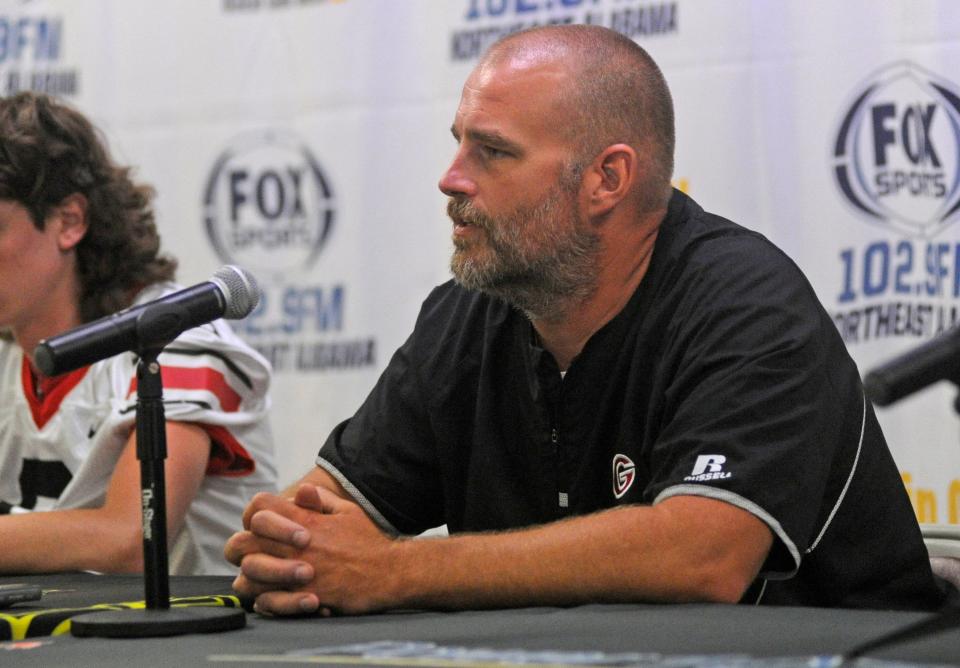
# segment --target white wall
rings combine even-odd
[[[504,30],[549,21],[593,21],[628,32],[660,61],[674,93],[678,120],[677,181],[705,207],[767,234],[798,262],[843,330],[862,371],[928,339],[956,318],[960,292],[960,227],[950,209],[960,198],[960,114],[948,94],[960,96],[960,5],[950,0],[755,0],[166,0],[0,0],[0,95],[29,84],[63,94],[103,128],[117,157],[158,188],[157,213],[166,248],[180,258],[182,283],[201,281],[227,261],[253,270],[265,288],[265,307],[238,329],[275,360],[274,419],[284,483],[307,469],[332,426],[350,415],[407,333],[428,288],[446,279],[449,227],[436,182],[454,148],[449,129],[462,83],[482,46]],[[953,387],[944,382],[878,414],[924,522],[958,523],[960,448]],[[900,174],[912,181],[895,193],[882,194],[879,184]],[[859,95],[871,91],[855,114],[837,154],[843,122]],[[834,175],[838,167],[851,177],[853,198],[844,196]]]

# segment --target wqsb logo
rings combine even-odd
[[[834,149],[834,174],[838,187],[850,204],[870,221],[893,228],[910,236],[931,238],[960,217],[960,97],[954,84],[912,63],[903,61],[882,68],[861,85],[840,126]]]
[[[335,206],[331,186],[319,163],[305,143],[289,132],[266,131],[244,135],[232,141],[215,162],[207,183],[204,196],[204,219],[209,238],[221,260],[270,272],[281,272],[288,269],[303,270],[312,266],[329,237],[334,223]]]

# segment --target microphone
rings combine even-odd
[[[864,377],[864,389],[868,397],[876,404],[882,406],[888,405],[937,381],[945,379],[960,383],[960,327],[954,327],[927,342],[871,371]]]
[[[218,270],[210,280],[85,324],[48,339],[41,340],[34,350],[34,364],[46,376],[55,376],[130,350],[138,351],[161,348],[172,341],[184,331],[219,318],[238,319],[245,317],[254,309],[260,299],[260,292],[255,280],[249,273],[234,265],[225,265]]]

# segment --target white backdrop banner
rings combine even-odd
[[[261,306],[236,328],[274,364],[273,418],[284,484],[307,470],[332,426],[352,414],[407,333],[428,290],[448,277],[449,226],[436,182],[455,150],[449,131],[462,83],[484,49],[505,33],[545,23],[594,23],[620,30],[648,49],[661,65],[674,93],[678,131],[676,183],[709,209],[765,234],[792,256],[811,281],[863,372],[949,328],[960,318],[960,53],[960,4],[947,0],[261,0],[0,0],[0,95],[31,88],[61,95],[91,117],[108,139],[115,156],[157,189],[156,210],[166,249],[180,259],[183,284],[204,280],[223,263],[237,263],[254,273],[265,289]],[[940,383],[878,412],[921,522],[960,524],[960,437],[953,384]]]

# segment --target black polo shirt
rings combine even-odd
[[[674,495],[699,495],[725,501],[753,513],[768,525],[776,539],[760,576],[744,600],[767,603],[931,609],[941,601],[910,503],[871,407],[864,397],[858,372],[832,322],[796,265],[762,236],[702,210],[692,199],[675,191],[656,242],[648,272],[624,310],[592,336],[562,379],[553,357],[537,345],[532,326],[523,314],[501,301],[448,283],[435,289],[424,304],[415,327],[355,416],[336,427],[322,449],[317,463],[333,473],[384,527],[411,534],[445,523],[451,532],[495,530],[527,526],[626,504],[654,504]]]

